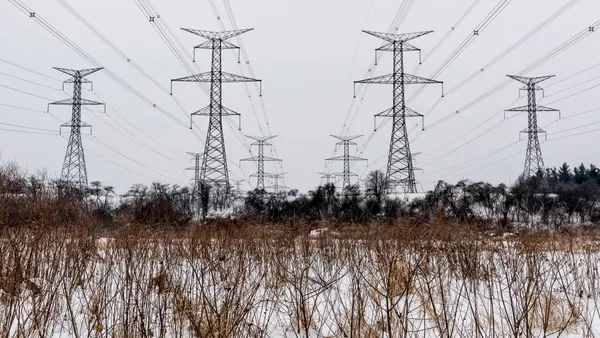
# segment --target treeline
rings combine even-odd
[[[591,164],[589,168],[582,164],[572,169],[565,163],[559,168],[550,168],[528,179],[521,177],[510,187],[504,184],[494,185],[489,183],[464,180],[453,185],[440,180],[433,190],[428,192],[421,198],[416,198],[410,201],[387,195],[384,174],[379,171],[370,172],[365,182],[365,189],[362,193],[357,186],[352,186],[340,193],[333,184],[320,186],[305,195],[301,194],[291,198],[282,194],[265,196],[263,192],[255,191],[249,194],[245,201],[244,213],[246,217],[258,216],[269,221],[287,221],[301,218],[309,220],[328,219],[356,222],[368,222],[374,220],[396,220],[400,218],[411,221],[415,224],[424,224],[434,219],[438,219],[485,226],[497,225],[505,229],[511,228],[515,225],[534,227],[557,227],[568,224],[595,224],[600,222],[600,205],[598,201],[600,194],[600,169]]]
[[[28,176],[14,164],[0,165],[0,227],[31,226],[56,226],[77,225],[111,227],[131,224],[159,226],[183,226],[193,221],[214,218],[214,210],[236,219],[283,224],[293,224],[326,220],[349,223],[367,223],[375,221],[394,222],[400,220],[414,225],[425,224],[433,220],[466,223],[483,227],[497,226],[506,229],[519,226],[556,228],[568,224],[595,224],[600,222],[600,170],[593,165],[580,165],[571,170],[567,163],[557,169],[552,167],[528,179],[520,178],[511,187],[504,184],[494,185],[483,182],[461,181],[454,185],[440,180],[433,190],[420,197],[409,200],[387,194],[384,173],[375,170],[366,177],[364,191],[353,185],[342,191],[332,184],[319,186],[303,195],[296,190],[275,194],[255,190],[248,192],[245,196],[204,187],[201,194],[194,194],[192,188],[155,182],[149,186],[138,184],[119,196],[112,187],[93,182],[84,190],[76,189],[58,181],[51,180],[43,173]]]

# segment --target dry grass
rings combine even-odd
[[[454,224],[434,224],[424,227],[376,225],[364,226],[315,224],[286,228],[280,226],[221,221],[217,224],[161,229],[132,226],[117,229],[92,231],[74,227],[62,229],[15,229],[4,231],[0,237],[0,337],[50,337],[54,334],[77,337],[267,337],[277,333],[300,337],[493,337],[499,336],[540,337],[567,332],[592,335],[592,326],[598,323],[598,265],[600,254],[596,233],[588,230],[563,233],[525,233],[505,238]],[[316,238],[309,236],[311,228],[329,226],[333,229]]]

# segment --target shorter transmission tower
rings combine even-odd
[[[201,165],[202,153],[187,152],[187,154],[191,155],[194,162],[194,167],[190,167],[185,169],[186,171],[190,170],[194,170],[194,178],[189,180],[192,184],[192,202],[196,209],[197,216],[200,217],[201,213],[201,188],[200,171]]]
[[[61,181],[81,189],[88,185],[86,165],[81,135],[81,128],[89,127],[91,132],[91,125],[81,122],[81,110],[83,105],[104,105],[104,111],[106,114],[106,104],[81,98],[83,83],[91,83],[86,77],[104,68],[98,68],[78,70],[67,69],[54,67],[55,69],[72,77],[63,82],[63,90],[65,83],[73,83],[73,98],[53,102],[48,104],[48,112],[50,109],[50,105],[68,105],[72,106],[72,116],[70,121],[60,126],[61,133],[63,127],[71,127],[69,139],[61,173]]]
[[[188,154],[192,156],[192,160],[193,160],[195,164],[194,167],[190,167],[185,169],[186,171],[191,170],[195,171],[194,172],[194,178],[189,180],[192,182],[193,190],[194,194],[199,193],[200,189],[200,171],[201,165],[202,153],[185,152]]]
[[[241,186],[242,183],[246,181],[244,180],[232,180],[236,187],[236,194],[237,192],[238,196],[241,196],[242,193]]]
[[[283,191],[281,190],[284,189],[290,189],[287,186],[280,184],[280,179],[282,182],[286,173],[275,174],[271,173],[265,173],[265,177],[267,177],[273,180],[273,184],[264,188],[268,189],[272,189],[273,194],[278,194]]]
[[[547,134],[544,130],[538,127],[537,116],[537,111],[553,112],[558,111],[560,120],[560,112],[556,109],[538,105],[536,99],[536,91],[544,91],[538,84],[555,76],[554,75],[535,77],[527,77],[508,75],[507,76],[526,85],[520,89],[527,91],[528,105],[513,108],[505,111],[512,112],[528,112],[528,127],[519,133],[519,140],[522,133],[528,133],[528,142],[523,175],[527,178],[534,176],[539,172],[544,172],[545,168],[539,140],[538,134],[542,133]]]
[[[343,190],[347,189],[350,185],[350,176],[358,176],[350,171],[350,161],[367,161],[367,159],[362,158],[350,155],[350,145],[358,145],[353,140],[358,138],[363,135],[355,136],[343,136],[329,135],[341,141],[336,144],[336,146],[342,145],[344,148],[344,155],[327,159],[327,161],[343,161],[344,167],[343,173],[339,174],[336,174],[336,176],[343,176]]]
[[[339,173],[323,173],[319,172],[318,174],[322,175],[321,176],[321,180],[325,180],[327,185],[331,184],[332,182],[335,183],[336,179],[335,179],[338,175],[339,177]]]
[[[264,178],[265,180],[264,162],[267,161],[275,162],[279,162],[282,160],[272,157],[268,157],[264,155],[264,147],[272,145],[266,141],[273,139],[277,137],[277,135],[272,136],[262,137],[249,136],[245,136],[255,141],[252,145],[258,146],[258,156],[242,159],[239,161],[252,161],[257,162],[258,169],[257,172],[250,177],[257,177],[257,185],[256,189],[260,191],[265,190]]]

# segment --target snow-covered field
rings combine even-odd
[[[5,337],[560,337],[600,337],[600,282],[598,275],[600,252],[598,242],[569,238],[563,241],[525,242],[506,238],[444,242],[440,241],[348,240],[329,237],[324,230],[310,236],[246,239],[242,240],[223,237],[182,239],[140,238],[118,239],[62,238],[59,234],[41,238],[21,236],[3,240],[0,246],[0,336]]]

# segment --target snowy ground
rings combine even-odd
[[[401,243],[393,241],[355,241],[332,239],[325,230],[318,230],[309,237],[286,240],[261,241],[224,239],[164,241],[160,239],[136,240],[57,240],[43,243],[25,238],[3,243],[0,248],[0,336],[9,337],[600,337],[600,280],[598,276],[600,256],[597,243],[581,241],[547,244],[542,249],[506,239],[446,243],[438,242]]]

